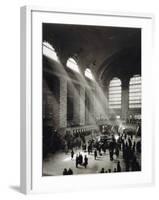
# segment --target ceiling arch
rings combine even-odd
[[[66,24],[43,24],[43,41],[49,42],[55,49],[60,60],[63,65],[66,65],[67,59],[70,57],[76,58],[80,71],[84,72],[87,67],[90,69],[97,81],[105,81],[111,76],[127,75],[131,72],[132,73],[136,72],[141,73],[141,29],[137,28],[110,27],[102,26],[71,25]]]

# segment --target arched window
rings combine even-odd
[[[73,58],[69,58],[67,61],[66,66],[72,70],[79,73],[79,71],[80,73],[79,68],[76,62]]]
[[[90,69],[88,68],[86,68],[85,72],[85,76],[90,79],[93,80],[94,80],[94,77]]]
[[[51,46],[48,42],[44,41],[43,44],[43,55],[44,55],[49,58],[57,62],[59,62],[59,60],[56,53],[54,47],[53,49],[52,44]]]
[[[119,79],[115,77],[116,78],[114,78],[110,81],[109,88],[109,108],[114,109],[120,109],[121,107],[121,83],[120,79]]]
[[[129,108],[141,108],[141,76],[139,75],[135,75],[130,79],[129,86]]]

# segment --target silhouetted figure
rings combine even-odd
[[[71,160],[72,160],[74,156],[74,152],[72,148],[71,155]]]
[[[110,160],[112,161],[113,160],[114,148],[114,142],[112,140],[109,145],[109,150]]]
[[[118,160],[117,167],[117,172],[121,172],[120,160],[119,162]]]
[[[114,168],[114,172],[117,172],[117,170],[118,169]]]
[[[133,153],[135,153],[136,146],[136,142],[134,141],[132,149]]]
[[[71,168],[70,167],[67,173],[69,175],[73,175],[73,172]]]
[[[82,146],[83,150],[86,151],[87,146],[86,146],[85,142]]]
[[[90,154],[91,150],[91,146],[89,144],[88,146],[88,154]]]
[[[111,169],[108,169],[108,172],[111,173]]]
[[[128,142],[130,149],[132,146],[132,142],[129,136]]]
[[[101,147],[98,148],[99,154],[101,156],[102,156],[101,149]]]
[[[95,150],[94,153],[94,158],[96,161],[97,155],[97,150]]]
[[[79,160],[79,158],[77,154],[76,156],[76,168],[78,168]]]
[[[78,162],[81,166],[83,163],[83,158],[82,154],[79,153],[79,162]]]
[[[110,149],[109,151],[110,161],[113,161],[113,151]]]
[[[68,175],[68,174],[66,167],[63,171],[63,175]]]
[[[105,155],[106,153],[106,148],[105,144],[103,144],[102,149],[102,150],[104,153]]]
[[[122,145],[123,157],[125,159],[126,150],[126,146],[123,140]]]
[[[84,167],[86,168],[88,164],[88,159],[86,155],[85,154],[84,161]]]
[[[102,168],[100,172],[100,173],[104,173],[104,168]]]

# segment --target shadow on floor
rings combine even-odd
[[[9,186],[11,189],[17,192],[21,193],[20,188],[20,186],[16,186],[13,185]]]

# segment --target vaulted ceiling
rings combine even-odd
[[[141,29],[133,28],[114,27],[94,26],[74,25],[54,24],[43,24],[43,41],[49,42],[54,48],[58,56],[63,64],[65,65],[68,58],[71,57],[75,58],[78,64],[83,71],[88,67],[92,70],[92,72],[98,80],[106,81],[114,76],[130,76],[134,74],[141,74]]]

